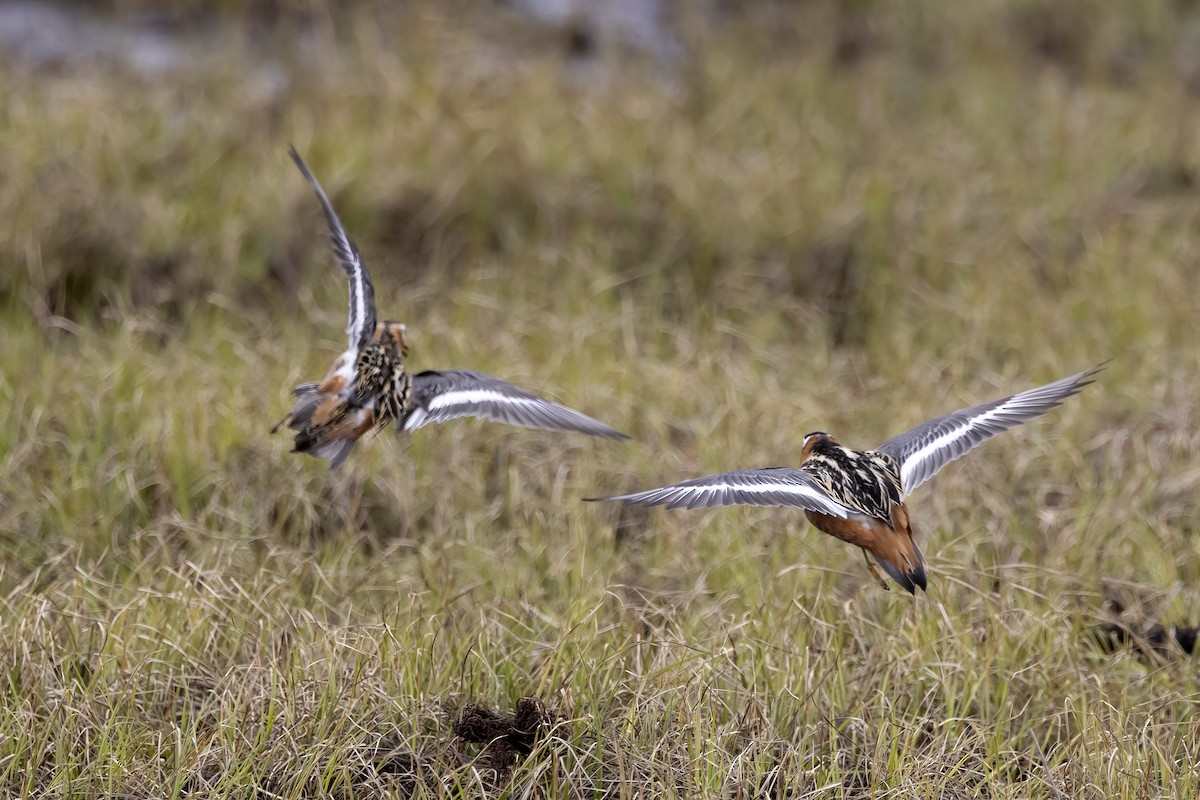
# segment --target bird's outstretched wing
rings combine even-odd
[[[1063,400],[1079,392],[1102,368],[1101,366],[1025,392],[960,410],[928,421],[885,442],[878,450],[894,458],[899,465],[903,492],[910,493],[952,461],[964,455],[991,437],[1032,419],[1060,405]]]
[[[401,427],[409,432],[425,425],[464,416],[473,416],[508,424],[538,429],[571,431],[623,440],[629,437],[590,417],[560,404],[549,401],[497,378],[473,371],[426,371],[413,376],[412,389],[413,408]]]
[[[347,327],[350,348],[354,350],[361,349],[371,340],[376,328],[376,312],[374,291],[367,269],[363,263],[356,245],[348,235],[322,188],[293,146],[289,152],[296,165],[313,188],[323,209],[329,228],[332,248],[336,259],[349,279],[349,319]]]
[[[783,467],[731,471],[702,477],[668,486],[620,496],[593,499],[620,501],[645,506],[665,505],[669,508],[706,508],[731,505],[781,506],[797,507],[841,518],[848,518],[853,512],[832,499],[801,470]]]

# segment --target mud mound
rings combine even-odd
[[[482,706],[472,704],[465,707],[454,729],[455,735],[467,743],[485,745],[479,760],[481,765],[495,770],[500,778],[506,777],[519,759],[529,755],[543,735],[553,728],[556,722],[556,716],[548,711],[542,701],[535,697],[525,697],[518,700],[513,715],[504,715]]]
[[[1141,657],[1178,655],[1181,651],[1189,656],[1195,653],[1200,626],[1176,625],[1165,625],[1153,619],[1157,614],[1145,608],[1148,604],[1141,599],[1130,606],[1124,600],[1110,593],[1106,609],[1109,620],[1094,627],[1091,633],[1092,638],[1097,647],[1107,653],[1113,653],[1129,646]]]
[[[1197,638],[1200,626],[1165,626],[1159,623],[1154,623],[1141,627],[1118,622],[1108,622],[1097,627],[1094,634],[1098,646],[1103,650],[1111,653],[1128,645],[1141,654],[1152,652],[1162,655],[1177,652],[1176,647],[1184,653],[1191,655],[1195,652]]]

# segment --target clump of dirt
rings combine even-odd
[[[504,715],[482,706],[470,704],[465,707],[455,727],[455,735],[468,743],[485,745],[481,756],[482,766],[493,768],[501,779],[507,776],[519,759],[529,755],[539,741],[556,723],[556,716],[536,697],[525,697],[518,700],[513,715]]]
[[[1127,645],[1131,645],[1139,654],[1146,654],[1152,652],[1162,655],[1173,653],[1175,645],[1188,655],[1194,654],[1200,626],[1165,626],[1157,622],[1141,628],[1120,622],[1110,622],[1099,625],[1095,632],[1095,639],[1101,649],[1111,653]]]
[[[1200,626],[1188,626],[1164,625],[1147,617],[1144,611],[1138,608],[1127,610],[1125,602],[1111,595],[1106,603],[1111,619],[1095,627],[1092,632],[1092,638],[1099,649],[1112,653],[1129,645],[1141,657],[1160,657],[1176,655],[1180,652],[1190,655],[1195,653]]]

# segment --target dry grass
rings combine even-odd
[[[1163,1],[1124,11],[1076,0],[1077,26],[1062,24],[1055,3],[993,2],[942,12],[940,4],[775,4],[719,24],[682,19],[688,62],[680,71],[619,47],[584,69],[508,14],[494,25],[458,23],[425,5],[324,16],[306,35],[233,36],[222,60],[154,79],[92,64],[1,70],[0,217],[0,394],[9,410],[0,432],[0,644],[9,655],[0,713],[0,792],[10,796],[299,798],[388,796],[1129,798],[1200,795],[1200,690],[1195,663],[1175,647],[1097,647],[1092,634],[1118,600],[1129,628],[1199,622],[1200,274],[1194,79],[1187,56],[1195,12]],[[928,416],[1086,368],[1109,357],[1102,381],[1048,417],[995,441],[921,490],[911,505],[932,570],[927,597],[878,590],[853,550],[811,530],[798,514],[756,509],[629,515],[578,498],[726,468],[792,462],[799,435],[818,427],[865,446]],[[339,475],[267,435],[295,382],[319,375],[339,346],[345,290],[326,253],[312,196],[285,155],[293,142],[321,177],[374,270],[382,313],[410,324],[414,367],[476,367],[542,390],[635,435],[632,443],[597,442],[466,421],[362,446]]]

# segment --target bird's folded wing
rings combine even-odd
[[[414,430],[423,426],[465,416],[474,416],[498,422],[537,429],[571,431],[597,436],[623,439],[627,436],[592,418],[560,404],[547,400],[494,377],[471,371],[426,371],[413,376],[413,409],[403,424],[402,430]]]
[[[665,505],[669,508],[705,508],[729,505],[784,506],[797,507],[841,518],[847,518],[852,512],[832,499],[801,470],[781,467],[732,471],[697,478],[668,486],[604,499],[649,506]]]
[[[926,422],[885,442],[878,450],[894,458],[899,464],[903,491],[907,494],[932,477],[950,462],[962,456],[996,434],[1009,430],[1058,406],[1065,399],[1079,392],[1103,366],[1040,387],[997,400],[953,412]]]

